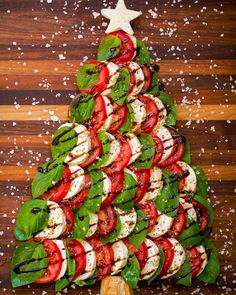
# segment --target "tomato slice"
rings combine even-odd
[[[124,239],[123,241],[128,249],[130,251],[135,254],[136,257],[139,262],[140,267],[141,271],[144,267],[145,266],[148,255],[148,249],[144,241],[137,249],[128,239]]]
[[[196,247],[190,249],[186,249],[187,253],[188,251],[190,261],[191,263],[192,272],[192,276],[193,278],[196,277],[201,268],[201,266],[203,262],[199,253]]]
[[[57,245],[56,243],[55,243],[51,240],[44,240],[43,242],[43,246],[47,254],[48,258],[48,264],[45,272],[43,276],[37,280],[36,279],[35,283],[42,284],[47,284],[52,282],[55,281],[60,273],[62,265],[62,256],[60,250]]]
[[[86,268],[86,253],[85,249],[81,243],[77,240],[74,239],[67,242],[66,245],[70,253],[73,257],[75,261],[75,266],[76,264],[74,278],[76,278],[84,272]]]
[[[113,103],[113,121],[111,125],[108,130],[108,132],[113,133],[117,132],[122,126],[126,120],[128,112],[127,106],[124,104],[121,106],[115,103]]]
[[[195,200],[192,200],[192,204],[193,204],[195,211],[196,209],[197,215],[198,223],[202,231],[205,231],[207,229],[208,225],[209,218],[208,217],[208,213],[206,207],[199,202]]]
[[[173,261],[174,257],[174,250],[172,246],[172,244],[168,239],[161,237],[153,240],[155,244],[161,247],[164,253],[165,259],[164,257],[164,262],[160,276],[162,276],[166,274],[170,267]]]
[[[124,173],[123,171],[111,173],[109,174],[105,168],[104,171],[107,175],[108,177],[111,181],[111,191],[110,193],[101,204],[101,209],[111,205],[113,201],[120,192],[122,191],[124,182]]]
[[[73,213],[70,207],[69,207],[65,205],[61,205],[61,207],[66,218],[66,229],[62,236],[62,238],[64,238],[68,237],[71,233],[73,229],[75,221]]]
[[[128,92],[129,95],[133,90],[136,84],[136,81],[135,72],[134,72],[129,68],[131,67],[126,66],[126,67],[128,70],[130,74],[130,84]]]
[[[150,90],[152,83],[152,74],[149,66],[145,65],[141,65],[143,64],[139,65],[141,66],[144,76],[145,80],[144,78],[144,85],[142,91],[142,93],[146,93]]]
[[[150,170],[148,169],[138,169],[133,166],[129,166],[129,169],[134,172],[137,178],[137,185],[138,185],[135,198],[135,202],[136,204],[140,202],[144,196],[148,188],[150,179]]]
[[[155,226],[157,222],[158,216],[158,212],[156,207],[153,201],[148,201],[143,204],[138,205],[143,209],[143,210],[146,214],[149,221],[149,225],[148,232],[151,232]]]
[[[98,272],[97,280],[101,280],[105,278],[106,276],[110,274],[112,266],[114,262],[114,253],[111,245],[109,244],[105,244],[104,246],[100,240],[101,239],[96,238],[92,237],[94,238],[89,238],[88,241],[92,246],[95,252],[96,256],[96,264]]]
[[[159,137],[154,134],[152,134],[152,137],[155,143],[155,153],[153,161],[153,165],[151,166],[155,166],[158,165],[162,158],[164,151],[164,145],[162,141]]]
[[[134,56],[136,49],[132,40],[129,36],[129,35],[122,31],[123,30],[118,30],[120,31],[113,32],[107,35],[107,36],[114,35],[118,37],[122,42],[122,44],[119,53],[112,59],[110,60],[116,63],[125,63],[132,60],[134,57]]]
[[[95,130],[93,129],[88,129],[90,134],[91,144],[91,149],[89,152],[89,156],[86,161],[80,164],[81,167],[84,168],[94,163],[97,159],[98,158],[102,155],[102,145],[100,140]]]
[[[184,188],[185,184],[185,181],[184,172],[181,166],[176,163],[169,165],[165,167],[165,169],[172,173],[174,175],[179,179],[179,191],[182,192]]]
[[[117,220],[116,214],[113,206],[109,206],[105,208],[100,210],[98,214],[98,225],[97,232],[101,237],[105,237],[112,233],[113,230],[115,229]]]
[[[184,209],[182,205],[180,204],[179,203],[178,211],[171,228],[170,229],[167,234],[170,238],[171,237],[175,238],[180,235],[185,228],[186,226],[186,214]]]
[[[105,63],[101,63],[95,60],[92,60],[87,63],[89,64],[93,64],[98,66],[99,68],[99,72],[100,72],[98,80],[94,85],[87,89],[80,89],[81,93],[95,94],[99,94],[103,92],[107,87],[109,80],[109,71],[106,64]]]
[[[98,131],[104,124],[107,117],[106,111],[105,104],[103,97],[101,95],[97,95],[94,99],[96,104],[95,109],[92,115],[92,116],[85,125],[89,127],[88,128],[92,127],[95,131]]]
[[[73,209],[76,209],[80,207],[88,196],[91,184],[91,178],[89,174],[85,174],[85,183],[82,189],[75,197],[68,201],[69,202],[69,206]]]

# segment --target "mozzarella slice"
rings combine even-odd
[[[147,191],[144,196],[140,203],[144,203],[149,200],[154,200],[160,193],[162,189],[163,185],[162,174],[162,170],[156,166],[154,166],[150,171],[150,176],[149,185]]]
[[[195,193],[196,192],[197,184],[197,178],[194,170],[186,163],[182,161],[180,161],[176,163],[179,165],[180,165],[184,172],[185,180],[185,184],[183,190],[184,191]]]
[[[53,241],[58,247],[61,253],[62,259],[62,264],[59,275],[57,277],[55,280],[55,281],[61,278],[65,275],[67,268],[67,258],[65,246],[62,240],[53,240]]]
[[[132,151],[132,155],[130,160],[128,164],[129,165],[137,160],[138,158],[142,153],[141,144],[138,138],[135,134],[131,133],[127,133],[126,136],[127,138],[128,136],[128,141]]]
[[[129,103],[132,109],[133,120],[137,125],[136,129],[145,119],[146,117],[146,109],[144,103],[137,99],[133,99],[133,98],[129,100]]]
[[[86,237],[90,237],[91,236],[96,232],[98,224],[98,215],[91,212],[89,214],[89,229],[86,235]]]
[[[169,238],[168,240],[170,241],[173,247],[174,253],[174,257],[171,265],[166,275],[162,276],[161,279],[165,279],[170,277],[177,273],[183,264],[185,260],[185,253],[184,249],[181,245],[177,240],[173,238]]]
[[[205,247],[202,245],[200,245],[196,247],[199,253],[202,260],[201,268],[200,269],[196,276],[198,276],[202,273],[206,266],[208,261],[208,258]]]
[[[168,231],[171,227],[173,223],[174,220],[175,219],[164,214],[159,211],[158,212],[158,216],[157,221],[152,231],[148,233],[149,236],[153,238],[156,238],[162,236],[168,232]]]
[[[49,208],[49,216],[48,223],[45,229],[37,234],[35,237],[38,238],[55,239],[57,238],[65,231],[66,227],[66,219],[62,209],[61,208],[57,203],[51,201],[47,201],[47,204]]]
[[[160,99],[159,98],[152,95],[148,94],[148,98],[149,97],[153,100],[154,100],[157,106],[158,110],[158,120],[157,125],[164,125],[165,123],[165,121],[167,117],[167,111],[164,105]]]
[[[111,91],[112,88],[116,83],[119,76],[119,68],[115,63],[111,62],[107,62],[106,65],[107,63],[107,67],[109,74],[109,81],[107,87],[107,89],[103,91],[102,95],[108,95]]]
[[[94,251],[92,247],[87,241],[83,240],[78,240],[83,246],[85,250],[86,256],[86,265],[84,273],[83,273],[73,280],[74,282],[78,280],[83,281],[81,280],[85,280],[91,277],[93,274],[95,270],[96,266],[96,256]]]
[[[188,203],[184,197],[180,197],[180,199],[179,200],[184,209],[190,218],[197,222],[197,214],[195,209],[194,208],[193,204],[189,202]]]
[[[106,115],[107,117],[104,124],[103,125],[100,129],[101,130],[105,130],[109,129],[109,128],[111,125],[112,124],[114,115],[113,114],[113,106],[110,99],[106,96],[102,95],[104,96],[102,96],[105,104]]]
[[[78,165],[82,163],[87,159],[89,155],[89,151],[91,150],[91,141],[89,132],[85,126],[76,124],[74,129],[76,130],[78,141],[77,139],[77,144],[72,150],[66,157],[64,161],[66,163],[68,163],[68,165]]]
[[[102,202],[108,197],[111,191],[111,181],[108,177],[106,173],[102,172],[104,181],[104,187],[103,191]]]
[[[74,166],[69,166],[69,168],[71,172],[71,178],[73,179],[71,182],[71,184],[69,190],[67,194],[64,198],[64,200],[67,200],[71,198],[81,191],[81,190],[83,187],[85,182],[85,178],[84,171],[81,167],[77,165],[72,165]]]
[[[116,241],[124,238],[130,235],[134,229],[136,225],[137,219],[137,215],[135,210],[133,207],[132,210],[130,212],[126,212],[118,208],[115,209],[117,213],[119,216],[121,223],[121,229],[119,234],[117,238],[116,237]]]
[[[147,260],[146,258],[146,263],[141,271],[141,274],[140,279],[142,280],[146,280],[150,278],[156,271],[158,268],[160,260],[159,254],[159,250],[158,248],[153,241],[149,239],[145,239],[145,241],[144,241],[147,247],[148,253]]]
[[[120,153],[120,145],[119,143],[113,135],[107,132],[106,133],[110,141],[110,148],[108,160],[106,162],[102,167],[108,166],[110,165],[116,160]]]
[[[162,126],[158,126],[155,132],[157,137],[159,137],[163,143],[164,147],[164,151],[161,159],[159,163],[161,163],[171,156],[172,153],[174,148],[175,143],[173,138],[170,132],[166,127]]]
[[[112,244],[112,248],[114,253],[114,262],[112,266],[111,273],[111,275],[114,275],[120,272],[125,265],[126,265],[128,257],[128,250],[125,244],[121,241],[118,241]]]
[[[130,96],[134,96],[139,94],[141,91],[144,85],[144,82],[145,78],[142,70],[138,63],[134,62],[130,62],[130,64],[128,65],[130,72],[134,73],[135,79],[135,84],[130,94]]]

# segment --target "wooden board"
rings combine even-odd
[[[179,1],[167,0],[127,1],[127,5],[143,11],[143,17],[134,21],[133,26],[136,36],[145,40],[152,50],[152,55],[160,66],[160,76],[168,91],[176,102],[178,111],[178,126],[184,135],[190,138],[193,162],[203,167],[210,181],[209,197],[215,209],[215,221],[211,237],[215,242],[218,249],[221,263],[221,275],[216,285],[208,286],[195,282],[192,288],[185,288],[158,282],[150,287],[143,283],[137,293],[148,294],[174,294],[181,292],[188,294],[229,294],[234,292],[235,278],[233,274],[236,264],[236,251],[234,245],[236,222],[235,211],[236,199],[235,195],[236,183],[236,100],[235,93],[236,63],[235,59],[236,53],[236,6],[234,0],[185,0]],[[101,12],[102,1],[93,0],[87,1],[41,0],[0,0],[0,180],[0,294],[13,294],[10,284],[10,259],[16,243],[13,237],[14,220],[18,209],[22,202],[30,198],[30,182],[38,164],[43,162],[49,155],[49,147],[50,137],[62,120],[66,120],[66,107],[76,92],[75,75],[84,56],[91,58],[95,57],[97,42],[103,35],[105,30],[104,20],[99,14],[95,20],[93,12]],[[17,289],[14,294],[47,294],[54,294],[52,286],[30,286]],[[69,294],[99,294],[99,285],[87,288],[68,288]]]

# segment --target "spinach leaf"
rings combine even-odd
[[[136,257],[133,253],[129,251],[129,254],[127,263],[124,269],[122,270],[121,275],[126,283],[128,284],[130,288],[134,289],[138,287],[137,286],[140,276],[140,268],[139,263]]]
[[[126,119],[124,123],[119,130],[119,133],[122,134],[127,133],[131,131],[132,123],[131,115],[129,109],[129,104],[127,104],[128,111]]]
[[[208,262],[205,268],[201,274],[197,277],[199,280],[209,284],[214,284],[220,272],[220,265],[218,257],[217,251],[213,243],[207,239],[204,239],[202,243],[202,244],[206,249],[208,256]]]
[[[65,157],[61,157],[54,160],[45,163],[40,167],[38,169],[38,174],[37,172],[32,183],[32,195],[33,199],[37,198],[44,193],[50,188],[51,188],[58,182],[62,179],[64,168],[63,162],[64,162]]]
[[[113,202],[117,207],[125,211],[129,211],[133,208],[134,204],[134,200],[137,189],[137,182],[133,175],[126,170],[126,172],[124,172],[124,184],[122,192],[119,194]]]
[[[155,145],[153,140],[151,136],[147,134],[139,134],[137,136],[141,144],[142,149],[142,153],[140,157],[135,161],[133,165],[137,168],[144,169],[149,169],[151,166],[152,165],[155,152]]]
[[[110,93],[111,98],[119,105],[123,105],[128,95],[130,84],[131,77],[128,69],[124,67],[121,67],[119,71],[119,76],[116,83],[113,87]]]
[[[190,143],[188,139],[186,138],[184,138],[185,142],[184,140],[184,153],[182,157],[181,156],[181,161],[183,161],[187,163],[187,164],[191,164],[191,160],[190,147]]]
[[[12,260],[11,265],[11,283],[13,288],[26,285],[32,283],[38,279],[44,274],[47,267],[48,261],[47,254],[42,244],[37,243],[33,242],[26,242],[16,247]]]
[[[84,203],[84,205],[87,209],[93,213],[97,213],[99,211],[101,204],[103,195],[104,187],[104,177],[102,171],[98,170],[94,170],[90,172],[91,180],[91,186],[89,192],[88,197]]]
[[[170,126],[174,126],[176,123],[177,118],[177,114],[175,105],[170,96],[163,91],[160,91],[160,93],[158,97],[160,99],[167,109],[167,113],[168,113],[165,123],[165,125]]]
[[[97,83],[99,78],[100,72],[98,65],[92,64],[86,64],[82,66],[77,74],[77,85],[80,90],[88,89]]]
[[[92,115],[95,109],[95,102],[93,96],[89,94],[80,94],[71,102],[70,106],[69,117],[69,121],[73,123],[75,122],[78,123],[83,123],[89,119]]]
[[[195,165],[191,165],[196,174],[197,180],[197,185],[196,194],[201,195],[201,196],[206,198],[208,193],[207,194],[208,188],[208,184],[204,171],[199,167]]]
[[[79,280],[75,281],[75,284],[79,286],[89,286],[95,284],[97,280],[97,275],[98,273],[96,269],[94,273],[95,274],[91,275],[93,276],[87,279],[82,281],[83,280]]]
[[[159,78],[157,72],[159,69],[159,67],[156,69],[157,66],[156,65],[151,65],[150,68],[152,76],[152,84],[150,90],[147,92],[157,97],[159,96],[160,92],[160,85]]]
[[[133,231],[129,237],[129,241],[137,248],[143,243],[147,235],[147,233],[149,225],[149,220],[147,216],[144,211],[140,208],[139,207],[136,211],[137,215],[137,222],[135,227]]]
[[[73,279],[75,272],[75,261],[73,257],[70,254],[67,248],[65,246],[66,253],[67,265],[67,269],[65,275],[61,278],[55,282],[55,291],[58,292],[65,288]]]
[[[143,64],[150,64],[151,62],[150,54],[147,47],[144,42],[143,42],[139,40],[137,40],[137,51],[135,59],[136,62],[139,62]]]
[[[203,238],[201,230],[198,224],[192,219],[187,215],[186,226],[186,227],[183,232],[179,235],[177,239],[181,244],[184,247],[191,247],[199,245],[202,241]]]
[[[180,269],[175,275],[171,277],[171,280],[175,283],[190,287],[192,284],[192,269],[191,264],[188,253],[189,252],[185,251],[185,259],[184,263]]]
[[[85,237],[88,232],[90,223],[90,212],[84,205],[74,211],[75,224],[73,228],[72,234],[71,234],[70,238],[75,239],[81,239]]]
[[[102,40],[99,46],[98,51],[97,58],[99,61],[103,61],[108,60],[114,57],[119,53],[121,46],[121,39],[116,36],[112,35],[111,35],[102,39]]]
[[[157,245],[157,246],[159,250],[159,257],[160,257],[158,269],[156,271],[148,280],[147,282],[149,286],[153,281],[157,280],[156,279],[160,274],[162,270],[164,264],[165,256],[163,250],[160,246]]]
[[[49,217],[49,213],[47,203],[47,201],[43,200],[30,200],[25,203],[21,208],[18,214],[16,221],[16,226],[14,231],[15,237],[16,239],[20,241],[24,241],[34,237],[32,236],[45,228],[48,222]]]
[[[111,243],[114,242],[119,235],[121,230],[121,223],[120,216],[117,210],[115,210],[116,216],[117,217],[116,226],[115,228],[110,235],[104,238],[102,238],[102,243],[105,244],[109,242]]]
[[[155,203],[159,211],[170,217],[175,217],[177,214],[179,204],[178,183],[168,171],[164,170],[162,171],[163,175],[164,182],[162,190],[159,196],[156,198]]]
[[[56,131],[53,137],[51,145],[51,151],[53,159],[55,159],[63,155],[67,155],[68,151],[69,152],[76,146],[77,142],[77,134],[75,130],[74,131],[74,126],[70,126],[66,125],[67,126],[63,126]]]

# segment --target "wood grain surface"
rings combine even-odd
[[[178,115],[178,127],[191,143],[192,161],[204,168],[209,180],[209,197],[215,211],[215,221],[211,238],[218,248],[221,265],[221,274],[216,285],[206,286],[196,281],[190,289],[179,286],[172,286],[165,282],[157,282],[150,287],[142,283],[136,294],[186,294],[235,294],[235,285],[236,249],[235,244],[236,210],[236,95],[236,0],[135,0],[127,0],[127,6],[143,12],[143,16],[133,22],[133,28],[137,37],[144,40],[149,45],[153,59],[160,65],[160,77],[166,89],[172,96],[177,105]],[[82,61],[95,57],[98,40],[104,35],[106,20],[96,13],[108,5],[114,6],[114,1],[80,0],[0,0],[0,191],[0,294],[55,294],[52,286],[33,286],[12,290],[10,283],[10,264],[11,256],[16,244],[13,235],[13,231],[16,214],[23,201],[30,199],[30,184],[38,164],[43,162],[49,155],[49,147],[51,136],[56,129],[67,117],[67,106],[76,93],[75,75]],[[75,288],[68,287],[69,294],[99,294],[99,284],[92,287]]]

